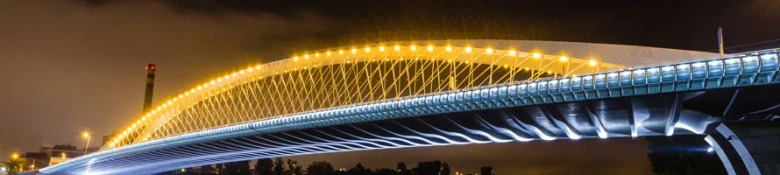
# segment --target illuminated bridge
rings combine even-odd
[[[704,134],[731,174],[770,174],[780,169],[777,160],[780,144],[771,140],[780,140],[780,131],[776,120],[780,105],[777,49],[722,56],[712,53],[634,46],[538,41],[461,40],[385,43],[300,53],[289,58],[265,64],[250,65],[232,73],[215,77],[162,102],[149,113],[140,116],[98,152],[43,169],[42,174],[148,174],[188,167],[260,158],[380,149],[543,140],[656,136],[684,134]]]

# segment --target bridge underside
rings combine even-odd
[[[776,115],[778,110],[776,104],[780,104],[777,93],[771,93],[778,85],[748,87],[672,93],[530,106],[526,106],[403,118],[297,130],[218,140],[116,156],[100,159],[94,159],[82,166],[75,166],[61,172],[74,174],[87,172],[97,174],[147,174],[188,167],[251,159],[336,152],[415,147],[509,142],[518,141],[619,137],[635,137],[678,134],[704,134],[708,126],[726,120],[759,120]]]

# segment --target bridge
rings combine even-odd
[[[771,158],[780,156],[780,131],[776,120],[780,105],[777,49],[722,56],[712,53],[622,45],[534,41],[475,40],[449,41],[398,42],[339,48],[302,53],[275,62],[247,66],[228,74],[215,77],[162,102],[150,112],[140,116],[98,152],[42,169],[41,174],[149,174],[189,167],[251,159],[336,152],[433,146],[569,139],[606,139],[618,137],[668,136],[686,134],[708,135],[706,140],[720,157],[730,174],[770,174],[780,171],[780,162]]]

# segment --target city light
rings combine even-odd
[[[88,154],[87,153],[88,147],[89,147],[89,143],[91,139],[91,137],[90,133],[85,131],[85,132],[82,133],[82,137],[86,138],[86,142],[84,150],[84,155]]]
[[[517,52],[513,50],[510,50],[508,53],[509,56],[516,56],[517,54]]]
[[[472,50],[472,48],[470,47],[466,47],[464,50],[465,52],[470,53]]]
[[[452,47],[450,46],[446,46],[446,50],[447,52],[451,52],[452,51]]]
[[[595,66],[599,63],[595,60],[592,59],[588,61],[588,64],[591,66]]]
[[[533,53],[532,57],[533,55],[533,58],[537,59],[541,58],[542,55],[539,53]]]
[[[559,60],[562,62],[564,62],[568,61],[568,58],[565,56],[560,56]]]
[[[19,154],[18,153],[14,153],[11,155],[11,159],[13,160],[19,158]]]
[[[492,54],[494,52],[492,48],[487,48],[486,51],[487,54]]]

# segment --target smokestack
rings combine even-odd
[[[151,110],[153,93],[155,75],[156,67],[154,64],[148,64],[145,69],[147,70],[147,77],[145,93],[144,100],[143,108],[143,112],[144,114]]]

